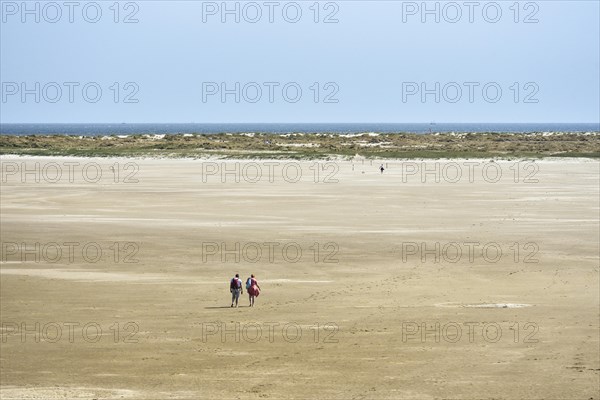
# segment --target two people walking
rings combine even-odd
[[[248,279],[247,278],[245,286],[249,296],[249,305],[250,307],[254,306],[254,302],[256,297],[260,294],[260,287],[253,273]],[[231,279],[230,284],[230,291],[232,295],[232,300],[231,307],[234,307],[234,302],[236,307],[238,307],[238,302],[240,294],[243,294],[242,282],[239,277],[239,274],[236,274],[234,278]]]

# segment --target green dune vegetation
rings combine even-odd
[[[600,157],[600,132],[580,133],[449,133],[417,134],[399,133],[383,134],[369,133],[346,135],[326,133],[293,134],[245,133],[236,134],[222,133],[209,134],[137,135],[119,135],[90,137],[63,135],[40,135],[22,136],[0,135],[0,154],[61,156],[152,157],[171,157],[198,158],[207,157],[257,159],[316,159],[364,157],[381,159],[420,158],[428,159],[447,158],[487,158]]]

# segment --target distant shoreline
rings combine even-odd
[[[230,133],[234,134],[247,133],[286,134],[294,133],[315,134],[323,133],[340,134],[379,133],[386,134],[390,133],[401,134],[460,133],[544,133],[567,132],[573,133],[594,132],[600,131],[600,124],[596,123],[457,123],[432,122],[428,123],[157,123],[89,123],[40,123],[36,124],[26,123],[0,123],[0,134],[21,136],[34,135],[68,135],[95,136],[118,135],[155,134],[207,134]]]
[[[600,131],[580,133],[563,132],[515,133],[435,133],[425,135],[409,133],[375,133],[339,134],[333,133],[293,134],[253,133],[185,134],[149,134],[93,136],[71,135],[32,135],[26,136],[0,135],[0,154],[52,156],[109,157],[209,158],[234,159],[296,159],[300,160],[341,158],[350,159],[357,157],[387,159],[521,158],[570,157],[600,159]]]

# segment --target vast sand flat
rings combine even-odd
[[[88,159],[2,156],[0,300],[1,314],[0,392],[2,399],[104,398],[335,399],[599,399],[600,370],[599,359],[599,162],[590,160],[514,161],[383,161],[386,171],[380,175],[378,161],[309,162],[153,159]],[[239,308],[230,308],[229,279],[238,271],[243,278],[254,272],[263,290],[252,309],[244,293]]]

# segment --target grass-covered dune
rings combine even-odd
[[[92,137],[61,135],[42,136],[38,135],[24,136],[0,135],[0,154],[80,156],[118,156],[194,157],[253,158],[320,159],[334,157],[401,158],[443,158],[578,157],[600,158],[600,132],[585,133],[454,133],[414,134],[401,133],[385,134],[369,133],[346,135],[324,133],[294,134],[243,133],[239,134],[218,133],[214,134],[130,135],[97,136]]]

